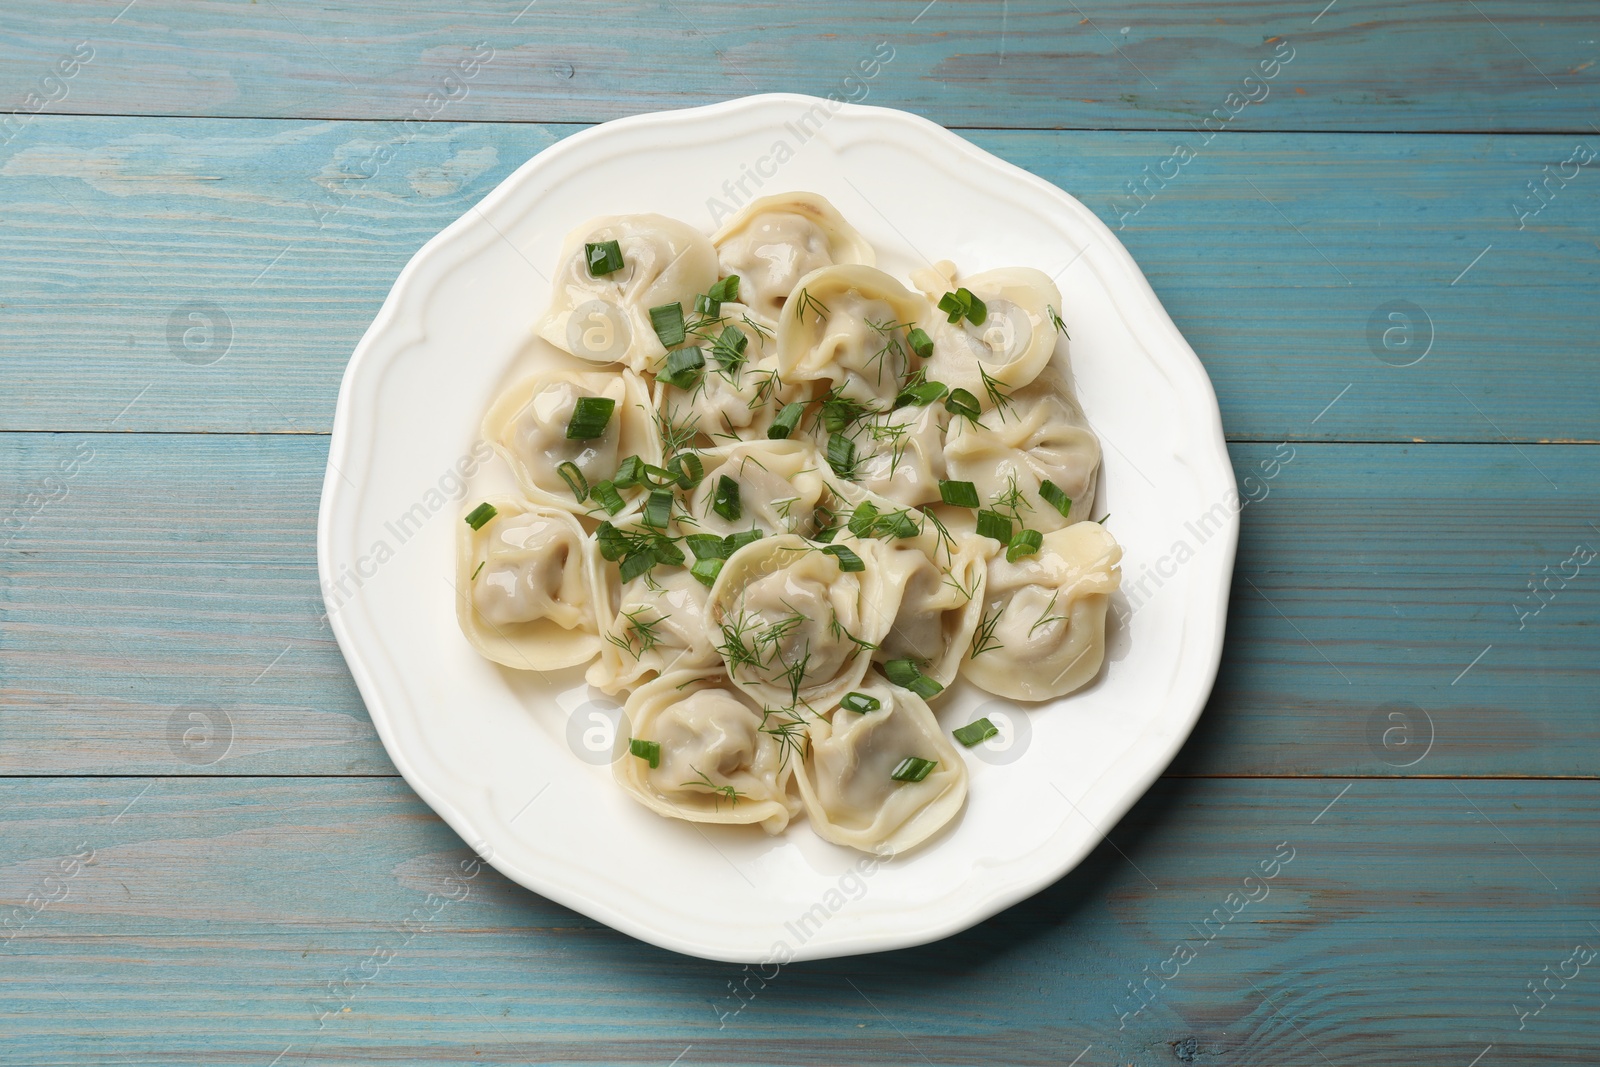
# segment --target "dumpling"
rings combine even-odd
[[[983,614],[988,552],[982,542],[973,540],[960,544],[947,558],[937,545],[931,552],[917,547],[897,547],[901,542],[890,544],[885,566],[902,592],[893,624],[873,655],[876,662],[904,659],[915,660],[923,674],[946,688],[953,682]],[[946,558],[943,566],[935,558]]]
[[[598,550],[571,513],[505,498],[487,501],[497,513],[477,530],[463,522],[458,542],[456,582],[458,621],[465,636],[481,654],[496,662],[517,669],[543,671],[579,665],[593,659],[602,646],[600,614],[610,606]]]
[[[706,633],[704,622],[708,588],[683,567],[658,567],[648,574],[622,585],[620,602],[603,635],[606,642],[587,674],[588,683],[612,695],[635,687],[650,678],[677,670],[716,668],[722,661]]]
[[[807,389],[786,386],[776,375],[776,360],[773,356],[726,371],[712,366],[708,352],[708,365],[694,386],[687,390],[657,381],[656,387],[656,405],[673,423],[694,428],[694,441],[702,447],[731,443],[736,440],[765,440],[778,410],[791,399],[807,399]]]
[[[624,705],[634,741],[656,746],[654,767],[649,758],[629,752],[613,764],[616,780],[642,804],[661,815],[700,823],[759,824],[769,833],[780,833],[800,808],[788,787],[798,761],[781,735],[763,730],[766,715],[743,694],[727,685],[720,673],[679,672],[662,676],[636,690]]]
[[[950,414],[943,404],[933,403],[923,406],[908,405],[863,420],[855,441],[858,459],[853,480],[875,493],[902,506],[912,506],[940,501],[939,481],[947,477],[944,449],[946,428],[950,421]]]
[[[558,472],[559,464],[573,462],[589,486],[613,477],[621,460],[636,454],[646,463],[660,466],[661,450],[654,424],[654,411],[642,379],[629,371],[573,371],[552,368],[505,389],[484,417],[482,432],[511,469],[524,493],[535,502],[583,514],[590,510]],[[567,429],[579,397],[598,397],[612,400],[615,406],[603,436],[586,440],[568,440]],[[638,496],[638,488],[623,495]]]
[[[1062,696],[1083,686],[1098,673],[1104,657],[1105,619],[1110,596],[1119,587],[1121,548],[1100,523],[1082,522],[1046,534],[1039,552],[1010,564],[1002,553],[989,560],[983,618],[960,671],[965,678],[991,694],[1034,702]]]
[[[739,296],[752,315],[772,327],[780,321],[785,303],[801,278],[819,268],[836,264],[874,265],[874,250],[825,198],[812,193],[788,193],[756,199],[744,208],[713,237],[723,275],[740,276]]]
[[[778,370],[784,381],[828,381],[838,395],[879,410],[889,409],[915,359],[908,344],[907,330],[922,321],[929,309],[925,300],[889,275],[869,266],[844,265],[821,268],[799,279],[777,329]]]
[[[636,371],[655,370],[667,351],[654,330],[648,311],[653,307],[679,303],[686,318],[691,315],[696,295],[706,293],[718,279],[717,253],[707,236],[682,222],[654,214],[597,217],[571,233],[563,245],[553,283],[550,305],[535,329],[546,341],[578,357],[601,363],[622,362]],[[624,264],[613,272],[599,276],[592,275],[584,246],[616,240]]]
[[[1014,395],[1006,406],[985,411],[978,420],[954,419],[947,432],[944,454],[949,479],[974,482],[983,507],[1009,511],[1026,527],[1047,532],[1090,518],[1101,459],[1101,446],[1061,377],[1051,369]],[[1067,515],[1039,493],[1046,481],[1053,483],[1070,505]]]
[[[986,314],[980,326],[965,318],[953,324],[936,307],[928,313],[924,326],[934,343],[933,354],[921,365],[927,379],[970,392],[984,408],[991,406],[990,387],[1005,393],[1028,384],[1049,364],[1059,337],[1051,315],[1061,304],[1060,292],[1050,277],[1037,269],[1018,267],[986,271],[950,284],[949,292],[964,287],[984,302]],[[945,294],[929,291],[926,296],[935,304]],[[925,286],[931,280],[925,271],[917,277]]]
[[[760,539],[736,551],[725,563],[711,591],[706,618],[708,634],[718,650],[732,680],[764,709],[810,711],[828,708],[860,681],[867,669],[871,652],[883,639],[896,614],[899,592],[889,580],[879,544],[842,537],[828,552],[791,534]],[[860,570],[841,570],[841,547],[860,562]]]
[[[759,529],[764,535],[788,533],[810,536],[819,528],[818,507],[831,510],[833,502],[826,463],[806,441],[746,441],[703,451],[704,476],[687,505],[695,531],[725,536],[732,533]],[[736,487],[731,504],[721,482],[725,477]]]
[[[859,688],[860,694],[877,702],[877,709],[861,713],[842,708],[810,726],[810,750],[797,777],[801,795],[813,829],[824,840],[865,851],[891,855],[910,849],[931,837],[959,813],[966,796],[968,776],[964,759],[947,738],[926,703],[908,691],[876,680]],[[920,781],[894,779],[895,772],[908,758],[934,763]]]

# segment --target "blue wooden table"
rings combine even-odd
[[[1195,2],[573,3],[477,0],[447,10],[396,1],[10,0],[0,23],[0,430],[0,1061],[9,1064],[962,1064],[1501,1065],[1596,1062],[1600,1040],[1600,557],[1596,282],[1600,280],[1600,9],[1590,0]],[[1250,486],[1222,673],[1199,728],[1174,765],[1089,859],[1057,885],[968,932],[918,950],[786,967],[775,978],[654,950],[522,890],[486,868],[450,889],[468,852],[395,775],[321,617],[313,554],[316,507],[337,383],[349,354],[407,257],[526,158],[589,122],[776,89],[840,96],[919,111],[1075,194],[1118,230],[1213,376],[1240,481]],[[1230,905],[1263,863],[1276,868],[1265,896]],[[853,74],[880,43],[893,55],[872,79]]]

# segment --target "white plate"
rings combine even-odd
[[[965,929],[1057,880],[1089,852],[1170,761],[1196,721],[1217,671],[1237,530],[1237,498],[1211,382],[1125,249],[1089,210],[1062,191],[912,114],[788,95],[762,95],[702,108],[620,119],[577,134],[538,154],[413,257],[353,355],[339,397],[318,529],[319,568],[333,629],[392,760],[417,793],[510,879],[628,934],[679,952],[739,963],[821,958],[918,945]],[[801,821],[782,836],[663,820],[612,784],[605,746],[616,703],[590,699],[577,670],[544,677],[504,670],[478,657],[458,631],[452,599],[453,546],[462,505],[512,483],[478,439],[479,420],[496,389],[535,349],[530,326],[544,305],[562,236],[590,216],[657,211],[711,231],[738,199],[788,190],[815,190],[830,199],[879,249],[881,267],[903,278],[926,257],[953,259],[963,272],[1026,264],[1058,276],[1081,402],[1106,447],[1100,512],[1126,550],[1107,667],[1098,681],[1067,700],[1023,710],[971,691],[955,692],[936,709],[948,729],[983,714],[1011,721],[1006,736],[970,752],[970,800],[960,819],[927,846],[875,869],[860,854],[822,842]]]

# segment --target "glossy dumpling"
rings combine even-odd
[[[836,264],[874,265],[874,250],[826,199],[813,193],[788,193],[756,199],[744,208],[713,237],[723,274],[740,277],[739,297],[752,316],[771,326],[780,321],[785,304],[801,278],[820,268]]]
[[[1012,396],[1006,407],[985,411],[977,421],[954,419],[947,432],[944,454],[949,479],[973,482],[985,508],[1005,500],[1014,488],[1020,499],[1016,502],[1017,516],[1024,526],[1046,532],[1090,518],[1101,459],[1101,446],[1063,380],[1052,368]],[[1039,495],[1044,481],[1053,482],[1072,503],[1066,516]]]
[[[948,687],[954,680],[982,616],[989,553],[985,542],[974,539],[959,544],[948,553],[935,544],[930,552],[905,541],[888,544],[884,568],[901,591],[894,623],[873,654],[877,663],[906,658],[917,662],[923,674]]]
[[[888,410],[914,360],[907,343],[907,330],[924,319],[928,311],[927,301],[884,272],[868,266],[844,265],[819,268],[799,280],[777,329],[779,372],[786,382],[819,381],[828,383],[840,395],[879,410]]]
[[[704,615],[709,589],[682,567],[656,567],[649,576],[637,578],[621,586],[620,601],[603,635],[606,642],[587,674],[587,682],[612,695],[635,687],[650,678],[677,670],[717,668],[721,661],[705,632]]]
[[[688,511],[697,532],[721,535],[757,529],[765,535],[792,533],[808,537],[818,526],[817,508],[830,506],[832,498],[826,463],[806,441],[747,441],[703,451],[704,478],[689,500]],[[722,477],[727,477],[738,486],[739,508],[736,519],[716,511],[716,495]]]
[[[887,579],[880,545],[841,538],[863,561],[864,571],[841,571],[838,557],[791,534],[760,539],[738,550],[727,560],[713,586],[707,608],[707,631],[734,683],[766,709],[816,712],[830,707],[864,677],[872,650],[882,640],[895,615],[899,593]]]
[[[792,748],[765,730],[762,710],[729,684],[720,673],[672,672],[638,688],[624,705],[634,738],[660,745],[658,766],[652,768],[647,759],[626,753],[613,764],[615,778],[636,799],[660,815],[701,823],[758,824],[769,833],[780,833],[800,807],[788,788],[798,761],[790,757]]]
[[[707,367],[695,384],[688,390],[657,381],[655,388],[656,407],[674,424],[694,428],[694,442],[701,447],[729,444],[737,440],[764,440],[779,408],[789,400],[802,398],[804,391],[786,387],[777,376],[775,355],[755,356],[760,350],[760,342],[753,336],[746,346],[754,358],[728,369],[721,369],[714,363],[710,349],[706,350]]]
[[[950,414],[941,402],[923,406],[906,405],[865,419],[855,440],[858,458],[854,480],[869,490],[901,506],[914,506],[940,501],[939,481],[947,477],[944,444]]]
[[[809,752],[797,777],[801,795],[814,832],[827,841],[865,851],[883,854],[901,853],[923,842],[953,819],[964,804],[968,778],[964,759],[947,738],[926,703],[909,691],[875,680],[857,690],[879,702],[877,710],[860,714],[840,708],[828,719],[811,724]],[[895,768],[909,756],[936,762],[934,767],[921,782],[893,780]]]
[[[928,379],[953,388],[966,388],[985,408],[991,406],[990,387],[1006,392],[1028,385],[1048,365],[1056,349],[1058,333],[1051,316],[1061,303],[1059,291],[1049,276],[1034,268],[996,269],[951,282],[949,291],[963,286],[984,302],[987,316],[980,326],[964,318],[953,325],[935,306],[923,325],[934,343],[933,355],[921,365]],[[944,293],[927,293],[934,305]],[[926,285],[927,274],[918,276]]]
[[[1080,522],[1045,535],[1040,552],[1010,564],[1002,553],[989,560],[980,640],[972,645],[960,673],[975,685],[998,696],[1034,701],[1056,698],[1080,688],[1097,674],[1104,659],[1106,614],[1110,597],[1120,585],[1121,548],[1100,523]]]
[[[541,671],[580,665],[594,658],[602,646],[602,619],[611,597],[604,587],[599,552],[571,513],[506,498],[488,500],[498,513],[476,531],[463,521],[460,527],[456,570],[457,614],[462,631],[477,650],[492,661],[517,669]]]
[[[571,233],[563,245],[553,282],[549,308],[537,323],[537,332],[550,343],[581,358],[602,363],[621,362],[637,371],[656,370],[666,352],[651,324],[649,308],[678,302],[689,317],[696,295],[704,293],[718,280],[717,254],[709,239],[690,225],[656,214],[597,217]],[[591,276],[585,254],[585,244],[617,240],[625,263],[619,270],[601,277]]]
[[[562,462],[573,462],[589,485],[613,477],[621,460],[635,454],[647,463],[659,465],[661,456],[652,407],[642,378],[629,371],[545,370],[506,389],[486,414],[481,431],[509,466],[524,493],[535,502],[584,514],[588,510],[556,470]],[[603,396],[616,404],[603,437],[586,440],[567,440],[566,431],[578,398]],[[637,488],[624,496],[639,495]]]

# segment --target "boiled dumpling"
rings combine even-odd
[[[914,542],[892,542],[884,566],[902,590],[894,623],[873,654],[876,662],[904,659],[914,660],[923,674],[947,688],[954,680],[982,616],[988,553],[979,541],[967,541],[947,556],[937,544],[930,549],[914,547]],[[925,532],[922,541],[933,536]]]
[[[835,264],[875,264],[874,250],[825,198],[812,193],[788,193],[756,199],[744,208],[713,237],[723,275],[738,275],[740,300],[754,317],[773,327],[780,321],[785,303],[801,278],[819,268]]]
[[[902,506],[921,505],[940,501],[939,481],[947,477],[944,447],[946,427],[950,421],[950,414],[943,404],[934,403],[923,406],[906,405],[863,420],[855,441],[858,458],[854,480],[871,491]]]
[[[1090,518],[1101,457],[1100,445],[1060,375],[1050,370],[1013,396],[1005,407],[986,410],[978,420],[954,419],[947,433],[944,456],[950,479],[974,482],[982,507],[1010,511],[1026,527],[1046,532]],[[1046,482],[1053,483],[1070,506],[1066,515],[1040,492]]]
[[[842,265],[821,268],[801,278],[785,309],[777,331],[779,372],[785,382],[816,381],[828,382],[838,395],[879,411],[889,409],[915,359],[909,346],[907,330],[922,321],[929,307],[924,299],[887,274],[869,266]]]
[[[522,490],[534,501],[583,514],[590,510],[558,472],[560,464],[572,461],[588,486],[613,477],[621,460],[636,454],[647,464],[659,465],[662,456],[654,424],[654,411],[641,378],[631,372],[580,371],[551,368],[505,389],[483,420],[482,432],[510,467]],[[603,436],[585,440],[569,440],[566,433],[579,397],[595,397],[613,400],[615,406]],[[641,490],[633,489],[623,496],[637,496]]]
[[[703,619],[709,589],[683,567],[664,567],[622,585],[620,603],[603,636],[606,642],[586,676],[589,683],[612,695],[633,688],[650,678],[677,670],[716,668],[721,659],[707,636]]]
[[[960,673],[982,689],[999,696],[1034,701],[1060,697],[1083,686],[1098,673],[1104,657],[1105,618],[1110,597],[1119,587],[1121,548],[1100,523],[1082,522],[1046,534],[1038,553],[1010,563],[1002,553],[989,561],[983,619]]]
[[[831,706],[864,676],[873,649],[882,641],[895,617],[899,592],[889,580],[879,544],[842,537],[830,552],[790,534],[760,539],[736,551],[725,563],[712,589],[707,612],[708,635],[719,650],[732,681],[765,708],[821,710]],[[861,570],[841,570],[840,546],[861,561]]]
[[[679,303],[686,319],[691,315],[696,295],[705,293],[718,279],[717,254],[709,239],[693,227],[661,215],[639,214],[596,218],[571,233],[562,247],[549,306],[536,328],[546,341],[576,356],[600,363],[621,362],[637,371],[657,370],[666,351],[652,324],[649,312],[654,307]],[[592,275],[584,246],[616,240],[622,253],[623,267],[602,276]]]
[[[818,508],[828,509],[833,501],[826,464],[806,441],[748,441],[703,451],[704,478],[689,501],[688,513],[696,531],[720,535],[757,529],[765,535],[788,533],[810,536],[819,527]],[[734,483],[737,507],[728,507],[722,478]]]
[[[792,749],[776,734],[763,730],[766,718],[761,708],[715,673],[673,672],[646,684],[631,694],[625,705],[633,740],[656,746],[654,768],[648,758],[628,752],[613,764],[616,779],[642,804],[662,815],[700,823],[758,824],[769,833],[780,833],[800,808],[788,788],[798,760],[791,758]]]
[[[857,712],[842,707],[810,726],[810,751],[797,777],[802,797],[814,831],[825,840],[869,852],[892,855],[914,847],[933,835],[960,811],[966,795],[968,777],[964,759],[946,737],[926,703],[908,691],[876,680],[856,690],[877,704],[876,710]],[[894,780],[895,771],[909,758],[935,764],[920,781]]]
[[[927,379],[970,392],[985,409],[993,404],[991,389],[1003,394],[1027,385],[1050,363],[1059,336],[1052,317],[1061,302],[1059,291],[1049,276],[1034,268],[1004,268],[983,272],[949,284],[948,292],[964,287],[984,302],[986,314],[981,325],[964,318],[953,324],[937,307],[930,311],[923,325],[933,342],[933,354],[921,365]],[[929,291],[926,296],[935,304],[944,294]],[[927,285],[930,277],[924,273],[917,279]]]
[[[488,500],[497,513],[477,530],[463,522],[458,543],[456,587],[458,620],[465,637],[487,658],[512,668],[541,671],[573,666],[592,660],[602,645],[601,614],[609,608],[610,596],[605,588],[598,551],[572,514],[507,498]]]

